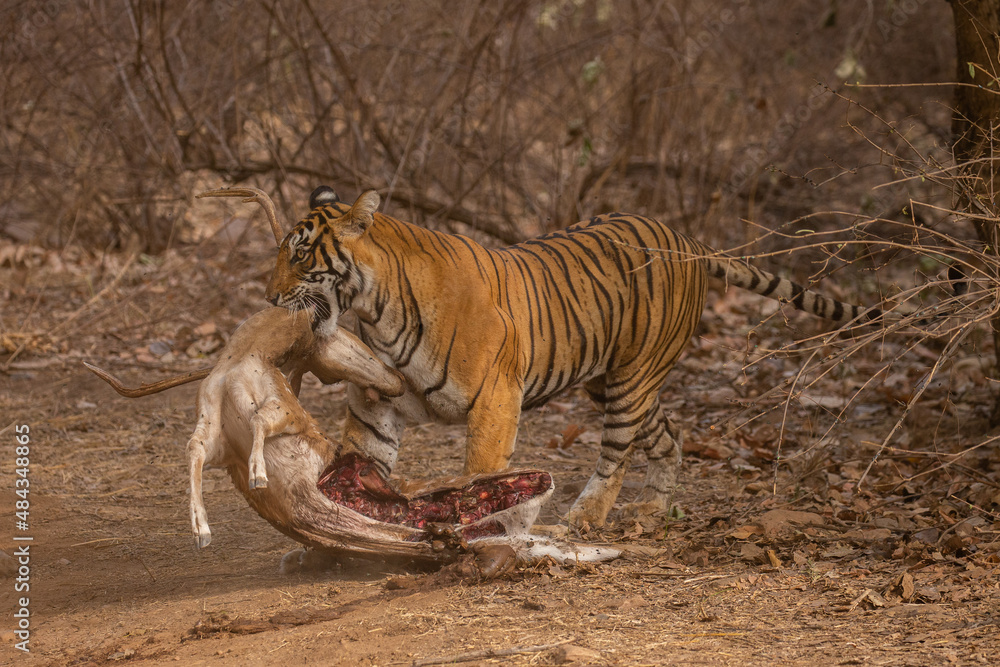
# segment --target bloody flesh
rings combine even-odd
[[[551,487],[551,477],[545,472],[528,472],[476,481],[459,488],[451,488],[411,497],[403,495],[389,484],[369,461],[360,455],[353,453],[339,458],[327,467],[317,485],[320,491],[332,501],[378,521],[422,529],[433,523],[439,523],[466,526],[497,512],[503,511],[544,493]],[[495,529],[502,532],[502,527],[496,524]]]

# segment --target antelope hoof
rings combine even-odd
[[[510,545],[504,544],[491,544],[481,545],[477,544],[473,548],[475,555],[475,563],[482,579],[488,579],[497,578],[512,571],[516,564],[516,553]]]

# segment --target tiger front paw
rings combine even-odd
[[[608,515],[617,497],[626,465],[622,465],[611,477],[603,477],[595,473],[591,478],[570,509],[568,516],[569,525],[578,529],[583,528],[585,523],[592,527],[604,527]]]

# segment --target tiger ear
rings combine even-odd
[[[374,222],[373,216],[380,204],[380,197],[375,190],[368,190],[361,194],[351,208],[346,216],[351,222],[352,229],[359,235],[363,234]]]

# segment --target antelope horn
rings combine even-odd
[[[263,208],[268,218],[277,246],[281,244],[284,234],[277,220],[273,203],[269,196],[261,190],[253,187],[240,187],[238,188],[226,188],[211,190],[198,194],[195,198],[214,197],[242,197],[245,203],[256,202]]]
[[[110,385],[120,395],[131,398],[146,396],[160,392],[173,387],[206,378],[213,368],[206,368],[152,383],[143,384],[133,388],[127,387],[118,379],[106,371],[83,361],[88,369]]]

